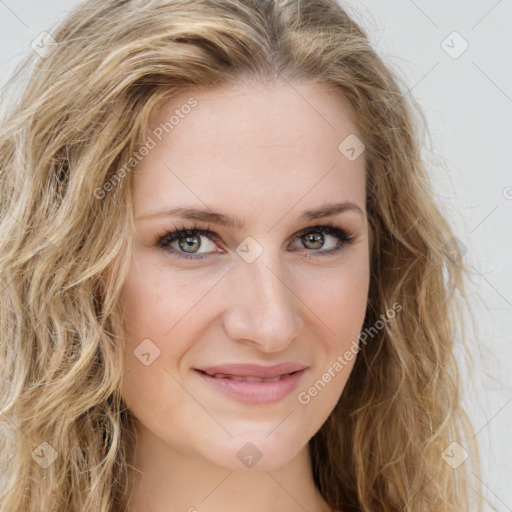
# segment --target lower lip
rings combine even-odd
[[[306,369],[288,375],[274,382],[253,382],[239,381],[226,378],[216,378],[196,370],[195,370],[203,380],[219,391],[239,402],[247,404],[256,405],[270,404],[281,401],[291,393],[298,385],[300,380]]]

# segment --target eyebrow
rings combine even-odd
[[[178,217],[186,219],[211,223],[241,230],[245,229],[245,222],[237,217],[227,214],[204,209],[188,207],[176,207],[168,208],[158,209],[136,217],[135,220],[139,219],[144,220],[157,217]],[[348,201],[337,203],[326,203],[317,208],[306,210],[296,219],[300,221],[305,220],[312,220],[335,216],[347,211],[354,211],[364,216],[362,209],[356,204]]]

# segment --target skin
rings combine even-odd
[[[311,511],[327,512],[331,510],[314,485],[308,442],[329,416],[341,394],[356,359],[349,361],[307,405],[299,403],[298,393],[308,389],[355,342],[363,326],[369,287],[369,245],[365,198],[365,154],[350,162],[337,147],[348,135],[359,133],[350,119],[350,105],[320,84],[277,82],[271,85],[239,84],[215,90],[189,90],[167,102],[152,116],[151,129],[160,125],[193,96],[199,102],[139,164],[134,172],[133,192],[135,232],[130,273],[122,297],[126,309],[125,372],[121,395],[136,419],[138,443],[133,453],[131,512],[167,512],[171,510],[211,512]],[[309,366],[297,389],[280,402],[263,405],[241,404],[213,389],[192,368],[234,362],[268,365],[284,362],[299,362]],[[202,237],[196,252],[208,255],[202,260],[185,260],[154,244],[166,230],[191,229],[194,225],[217,234],[219,239]],[[246,225],[244,230],[168,216],[146,217],[154,211],[180,205],[205,208],[238,216]],[[324,234],[324,245],[305,244],[291,236],[308,227],[331,221],[345,231],[354,232],[354,242],[331,257],[320,254],[340,243],[334,235]],[[361,208],[319,220],[297,220],[300,213],[328,202],[350,201]],[[264,251],[251,264],[238,255],[236,248],[250,235]],[[236,453],[249,441],[261,452],[261,459],[251,468],[242,465]],[[150,339],[150,365],[144,365],[134,352],[143,340]],[[171,244],[176,251],[186,254],[177,241]],[[155,346],[161,352],[153,361]]]

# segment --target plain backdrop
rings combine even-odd
[[[512,511],[512,444],[510,433],[512,418],[512,339],[508,322],[512,312],[512,274],[509,269],[512,250],[512,104],[512,0],[422,0],[348,0],[341,2],[363,27],[381,56],[404,79],[410,94],[414,96],[427,116],[433,142],[425,146],[425,158],[431,162],[431,173],[438,198],[456,231],[456,236],[467,250],[464,257],[474,273],[475,281],[472,289],[478,332],[469,342],[477,364],[477,368],[465,377],[465,399],[481,450],[484,490],[499,511]],[[0,0],[0,86],[4,85],[23,54],[31,51],[31,42],[43,31],[49,31],[77,1],[71,0]]]

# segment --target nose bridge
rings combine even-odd
[[[278,249],[272,249],[268,246],[252,261],[241,256],[236,263],[232,276],[233,294],[230,310],[229,321],[226,328],[233,339],[242,339],[251,340],[263,346],[270,351],[281,350],[296,337],[302,325],[295,309],[295,301],[293,295],[291,283],[285,282],[288,275],[279,255]]]

